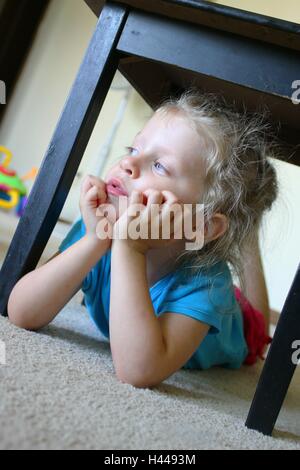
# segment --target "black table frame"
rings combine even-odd
[[[115,73],[118,68],[136,85],[141,82],[138,71],[138,60],[146,58],[151,66],[165,65],[208,77],[251,89],[270,97],[289,97],[291,80],[300,79],[300,66],[297,51],[229,33],[188,24],[183,21],[165,18],[159,15],[139,11],[117,2],[107,2],[103,8],[93,36],[52,138],[33,188],[24,214],[19,223],[0,273],[0,313],[7,316],[7,304],[10,293],[18,280],[36,267],[60,214]],[[283,308],[246,423],[247,427],[271,434],[296,366],[291,360],[294,342],[300,339],[300,264]],[[179,84],[163,76],[160,68],[160,80],[155,79],[155,74],[146,82],[150,93],[145,97],[150,105],[172,91],[180,90]],[[225,56],[227,61],[220,68],[220,62]],[[259,75],[252,69],[259,65]],[[275,79],[268,79],[275,73]],[[140,91],[142,95],[144,91],[141,86]],[[135,72],[135,83],[132,78]]]

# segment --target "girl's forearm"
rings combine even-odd
[[[64,306],[79,289],[84,279],[88,273],[97,262],[104,254],[107,249],[107,245],[97,238],[86,235],[76,243],[44,265],[22,277],[14,288],[10,296],[8,304],[8,314],[11,321],[19,327],[29,329],[36,330],[50,323],[53,319]]]
[[[110,340],[112,355],[116,372],[121,380],[138,381],[141,376],[146,377],[152,373],[151,368],[155,367],[165,350],[162,332],[158,319],[155,314],[150,296],[146,272],[146,256],[132,249],[122,240],[114,240],[112,246],[111,269],[110,321]]]

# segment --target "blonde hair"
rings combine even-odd
[[[193,251],[185,251],[179,255],[178,259],[199,274],[203,270],[222,260],[228,262],[239,279],[241,290],[245,289],[242,260],[244,248],[253,242],[256,236],[262,220],[263,214],[270,209],[278,194],[278,183],[275,169],[269,161],[269,157],[278,158],[280,145],[270,123],[264,120],[268,113],[265,109],[250,115],[243,106],[243,111],[238,112],[234,105],[229,105],[221,95],[210,93],[202,93],[193,86],[177,97],[170,97],[164,100],[155,110],[166,115],[173,112],[183,113],[200,136],[206,140],[207,146],[207,154],[205,155],[206,171],[203,200],[198,202],[204,203],[204,223],[208,226],[214,213],[219,212],[226,215],[229,223],[226,232],[218,238],[207,242],[201,250]],[[202,151],[198,158],[203,158]]]

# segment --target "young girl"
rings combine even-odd
[[[230,368],[238,368],[244,363],[253,363],[269,341],[268,332],[268,300],[259,250],[258,233],[263,213],[270,208],[277,195],[276,174],[267,157],[274,156],[272,142],[268,144],[265,135],[270,130],[258,114],[250,116],[245,113],[238,113],[219,96],[211,94],[202,94],[192,87],[178,98],[169,98],[158,108],[128,149],[126,155],[111,168],[104,181],[89,175],[83,182],[80,201],[82,218],[76,222],[59,248],[59,252],[44,265],[23,277],[14,288],[9,299],[8,310],[10,321],[20,327],[35,331],[48,324],[79,289],[84,291],[86,308],[102,334],[109,340],[116,374],[119,380],[140,387],[150,387],[158,384],[182,367],[204,369],[217,365]],[[204,204],[204,246],[198,250],[185,250],[185,239],[99,238],[97,228],[99,221],[105,219],[114,229],[123,227],[128,211],[120,212],[118,203],[121,195],[127,198],[129,208],[136,203],[143,204],[142,223],[146,225],[152,204],[158,204],[161,210],[161,220],[170,213],[175,204]],[[108,214],[98,213],[104,203],[117,211],[117,220],[113,223]],[[239,278],[241,290],[234,286],[229,266]]]

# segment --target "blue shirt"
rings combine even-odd
[[[235,297],[231,273],[226,262],[221,261],[215,264],[203,274],[197,275],[186,274],[190,270],[180,267],[158,280],[149,290],[155,314],[159,316],[166,312],[178,313],[193,318],[210,325],[208,333],[192,356],[183,367],[189,369],[207,369],[215,365],[219,365],[228,368],[239,368],[247,355],[248,350],[243,331],[243,319],[240,307]],[[111,269],[111,250],[108,250],[83,281],[82,288],[85,298],[85,304],[91,317],[103,335],[109,340],[110,273]],[[85,227],[83,222],[80,218],[75,223],[59,247],[59,251],[63,251],[85,235]]]

